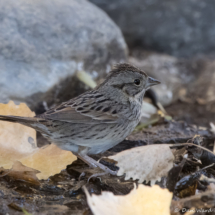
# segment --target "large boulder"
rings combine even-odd
[[[215,44],[214,40],[215,36],[215,12],[215,1],[211,0],[206,1],[190,0],[132,0],[89,0],[91,1],[108,13],[109,16],[120,26],[129,45],[132,46],[138,45],[148,49],[151,49],[182,57],[193,56],[193,55],[202,54],[215,53]]]
[[[11,100],[18,102],[26,102],[33,110],[37,110],[45,102],[44,99],[48,97],[47,92],[51,95],[66,97],[75,96],[74,92],[77,88],[76,79],[72,78],[77,70],[85,70],[94,77],[103,77],[110,65],[117,62],[124,61],[127,56],[127,49],[126,44],[120,30],[116,25],[102,10],[85,0],[20,0],[10,0],[6,1],[0,1],[0,93],[0,102],[5,103]],[[53,101],[50,100],[50,106]]]

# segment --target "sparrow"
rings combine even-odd
[[[2,120],[17,123],[30,127],[38,131],[46,138],[62,149],[70,151],[90,166],[95,168],[99,167],[107,173],[114,175],[116,175],[116,171],[113,171],[104,165],[91,158],[89,155],[101,153],[115,146],[123,140],[132,132],[139,122],[141,117],[142,102],[145,92],[152,86],[161,83],[157,80],[148,76],[145,72],[129,64],[124,63],[122,64],[117,64],[108,74],[103,83],[102,83],[94,89],[86,92],[77,97],[65,102],[60,105],[34,117],[25,117],[0,115],[0,120]]]

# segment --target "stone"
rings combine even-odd
[[[147,49],[162,52],[176,56],[183,57],[188,57],[203,54],[215,54],[215,45],[214,41],[215,35],[215,25],[213,21],[215,18],[215,1],[211,0],[206,1],[190,0],[173,0],[175,1],[167,0],[123,0],[89,0],[104,10],[116,23],[122,30],[127,42],[130,47],[136,46],[140,47],[141,46]]]
[[[127,56],[127,47],[121,32],[114,22],[100,9],[88,1],[82,0],[74,0],[70,1],[64,0],[18,0],[8,0],[7,2],[0,1],[0,89],[0,103],[7,103],[10,99],[17,103],[22,102],[26,102],[32,110],[41,111],[47,106],[47,100],[49,106],[58,101],[69,99],[85,90],[84,86],[77,84],[77,78],[73,78],[77,71],[83,70],[90,74],[93,78],[100,78],[104,76],[112,64],[125,60]],[[51,99],[54,94],[55,100]]]

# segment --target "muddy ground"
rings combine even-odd
[[[185,103],[180,101],[176,101],[176,102],[166,108],[167,113],[173,117],[176,121],[180,121],[181,120],[186,122],[190,124],[196,124],[194,125],[209,127],[209,124],[210,122],[215,123],[215,113],[213,109],[214,104],[212,104],[200,105],[196,103],[190,104]]]

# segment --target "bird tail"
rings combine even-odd
[[[43,119],[31,117],[22,117],[18,116],[4,115],[0,115],[0,121],[5,121],[10,122],[19,123],[26,126],[30,127],[38,131],[43,133],[47,133],[45,123],[46,125],[47,121]]]
[[[1,121],[5,121],[17,123],[23,124],[27,125],[25,124],[29,124],[37,122],[37,119],[32,117],[22,117],[18,116],[4,115],[0,115],[0,119]]]

